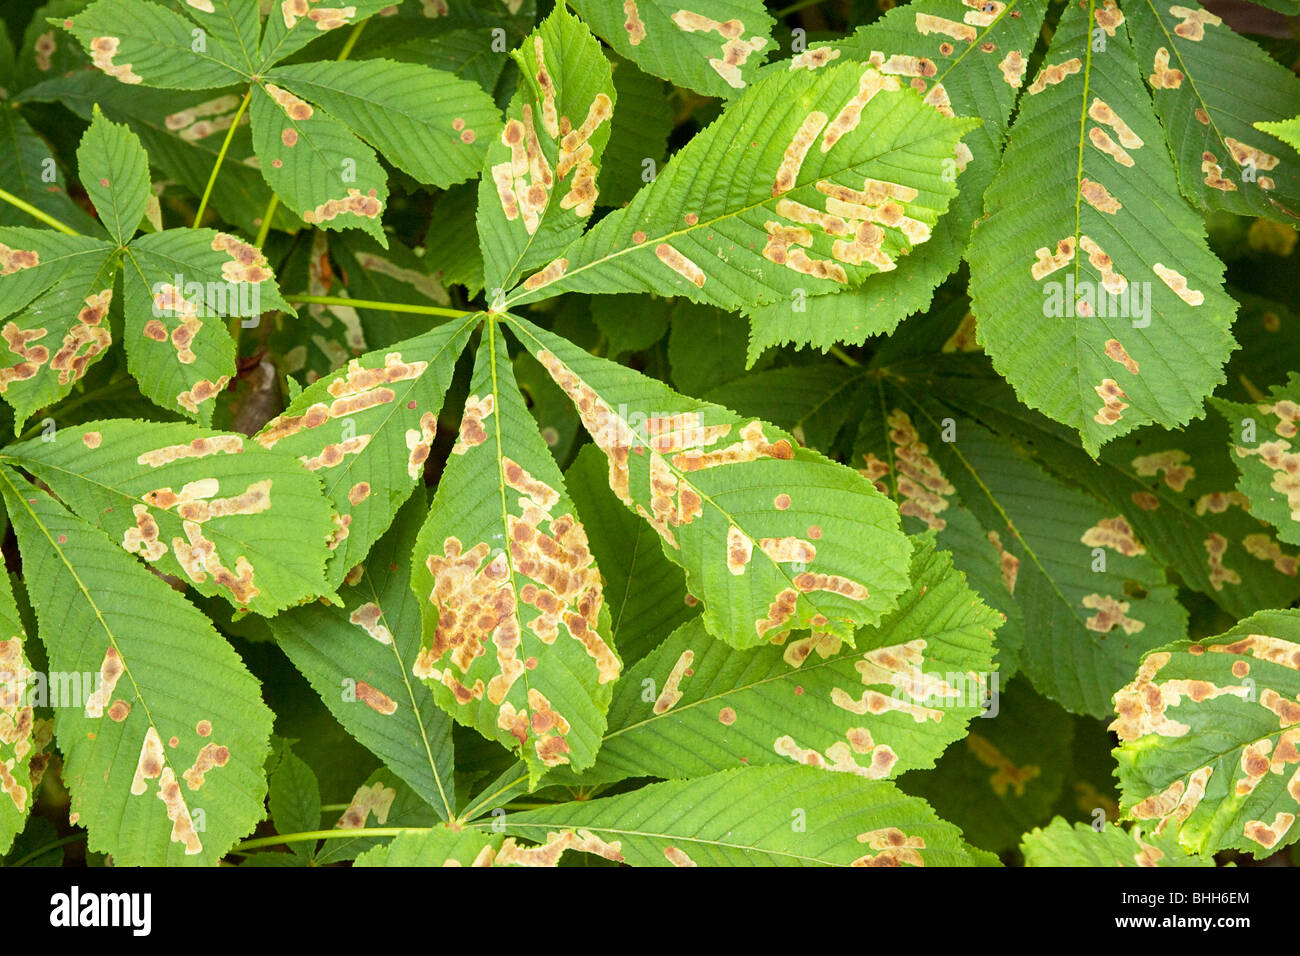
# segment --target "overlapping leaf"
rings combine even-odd
[[[126,84],[139,84],[185,90],[216,88],[238,83],[247,76],[239,52],[229,49],[219,37],[195,30],[194,22],[179,13],[147,0],[100,0],[80,12],[57,23],[80,40],[96,68]]]
[[[552,865],[565,850],[573,849],[636,866],[954,866],[987,865],[990,857],[966,845],[956,827],[937,818],[923,800],[905,795],[886,781],[865,781],[848,774],[827,774],[805,767],[743,767],[689,780],[659,783],[622,795],[505,815],[506,832],[541,844],[535,848],[501,846],[494,864],[516,861],[528,865]]]
[[[259,84],[253,91],[250,109],[253,144],[265,179],[279,197],[306,222],[324,229],[361,228],[382,244],[386,243],[380,219],[388,196],[387,177],[374,152],[353,133],[349,126],[274,83]]]
[[[1077,823],[1072,826],[1059,816],[1049,826],[1026,833],[1021,846],[1027,867],[1126,867],[1215,866],[1212,857],[1189,854],[1170,834],[1146,833],[1136,824],[1127,831],[1112,823],[1106,823],[1100,831],[1088,824]]]
[[[1300,611],[1264,611],[1245,619],[1225,633],[1205,640],[1172,644],[1146,655],[1133,681],[1115,696],[1116,719],[1110,726],[1122,742],[1116,752],[1124,813],[1134,820],[1152,821],[1153,833],[1177,829],[1179,842],[1193,852],[1208,854],[1230,847],[1263,856],[1295,841],[1300,834],[1294,825],[1300,806]]]
[[[6,342],[18,361],[0,375],[0,391],[16,409],[20,424],[33,410],[63,398],[111,344],[110,317],[119,260],[124,262],[125,335],[129,363],[143,391],[152,401],[206,423],[211,419],[216,395],[229,383],[235,372],[234,345],[223,325],[225,317],[257,316],[264,310],[289,307],[281,298],[264,254],[234,236],[205,229],[171,230],[134,239],[149,197],[148,161],[139,140],[127,127],[109,122],[97,109],[78,150],[81,178],[113,240],[109,242],[26,229],[5,230],[0,245],[6,263],[0,269],[0,309],[23,312],[7,325]]]
[[[262,702],[259,685],[203,615],[127,555],[101,531],[63,509],[53,498],[6,468],[0,471],[0,485],[24,558],[24,576],[35,607],[52,674],[61,675],[58,693],[73,696],[55,708],[55,727],[76,820],[88,829],[90,849],[111,853],[118,866],[214,864],[264,816],[265,779],[262,775],[273,715]]]
[[[0,569],[0,633],[5,634],[0,640],[0,853],[7,852],[18,834],[23,830],[35,799],[32,775],[34,712],[30,699],[34,685],[30,662],[23,645],[28,639],[17,610],[8,573]]]
[[[609,728],[595,768],[579,777],[584,784],[641,776],[685,779],[732,767],[799,764],[874,780],[886,779],[916,768],[930,768],[944,749],[964,735],[990,693],[994,631],[1000,621],[954,573],[949,556],[920,543],[911,565],[912,587],[879,626],[857,631],[853,650],[837,638],[798,633],[776,645],[739,652],[709,635],[698,619],[681,626],[630,671],[617,688],[609,713]]]
[[[705,605],[704,622],[710,633],[737,648],[753,647],[789,630],[812,627],[852,644],[855,628],[878,623],[905,588],[908,542],[899,531],[897,510],[860,475],[796,443],[790,436],[757,419],[746,419],[722,407],[680,396],[659,382],[590,354],[512,315],[506,320],[575,404],[590,435],[609,460],[609,483],[617,496],[661,534],[667,556],[686,570],[688,587]]]
[[[761,63],[777,44],[770,34],[774,21],[760,0],[689,0],[689,10],[676,0],[625,0],[621,5],[611,0],[573,0],[572,5],[594,32],[624,56],[633,59],[643,70],[704,94],[730,97],[753,80]]]
[[[347,367],[314,382],[254,437],[258,445],[297,457],[309,471],[317,473],[337,514],[326,578],[333,587],[360,562],[387,528],[421,476],[437,426],[437,419],[458,357],[480,317],[472,316],[437,327],[429,332],[349,361]]]
[[[281,648],[308,680],[334,716],[357,740],[377,754],[436,810],[450,816],[452,761],[451,721],[436,705],[428,688],[410,675],[421,645],[421,613],[409,585],[409,555],[428,501],[421,490],[399,511],[396,523],[349,576],[340,591],[342,607],[312,604],[283,613],[272,620],[271,627]]]
[[[1078,430],[1088,451],[1149,421],[1175,426],[1200,413],[1204,397],[1223,379],[1222,366],[1233,344],[1229,330],[1236,306],[1221,290],[1223,267],[1205,245],[1202,223],[1183,200],[1120,13],[1110,0],[1104,6],[1066,7],[1040,72],[1027,90],[998,173],[985,196],[985,216],[977,225],[969,252],[971,296],[981,341],[995,364],[1027,404]],[[1106,50],[1094,52],[1091,37],[1099,29]],[[1060,144],[1071,143],[1069,162],[1061,162]],[[1032,200],[1023,192],[1027,180],[1036,183]]]
[[[1184,5],[1138,0],[1125,5],[1137,55],[1174,156],[1182,192],[1201,208],[1227,210],[1239,214],[1270,217],[1292,225],[1300,221],[1300,157],[1294,147],[1282,149],[1258,133],[1255,123],[1281,121],[1293,116],[1300,101],[1300,79],[1248,39],[1234,32],[1219,16],[1192,0]]]
[[[1235,493],[1244,498],[1251,514],[1276,528],[1279,540],[1300,546],[1300,437],[1300,374],[1292,373],[1285,387],[1273,388],[1267,398],[1254,405],[1215,400],[1214,405],[1227,420],[1234,439],[1232,456],[1240,473]],[[1300,557],[1289,555],[1266,535],[1258,535],[1258,557],[1269,557],[1280,570],[1296,571]]]
[[[69,508],[129,551],[207,595],[219,595],[238,607],[269,615],[328,591],[323,574],[326,541],[334,530],[329,503],[322,497],[319,481],[287,455],[267,451],[241,435],[215,432],[185,423],[160,424],[127,420],[104,420],[63,429],[50,442],[40,438],[7,448],[4,456],[45,481]],[[301,547],[285,548],[286,539],[301,542]]]
[[[443,187],[474,177],[481,169],[488,144],[500,136],[501,117],[491,98],[475,83],[417,65],[381,59],[350,62],[327,61],[280,66],[267,73],[268,82],[287,88],[325,109],[377,149],[388,160],[421,182]]]
[[[926,800],[942,817],[960,827],[967,840],[994,853],[1015,849],[1025,831],[1050,819],[1054,803],[1061,796],[1070,766],[1070,746],[1073,734],[1072,720],[1060,707],[1035,694],[1022,678],[1011,687],[1000,681],[998,694],[991,700],[986,718],[972,722],[969,734],[946,750],[933,770],[908,773],[897,783],[903,791]]]
[[[505,129],[491,142],[479,191],[478,228],[488,290],[510,290],[524,274],[550,261],[580,234],[598,199],[597,181],[615,107],[615,91],[608,61],[592,34],[561,3],[513,55],[521,71],[521,83],[509,107]],[[526,282],[526,288],[536,288],[563,272],[563,265],[552,265]]]
[[[860,284],[869,276],[896,268],[898,258],[928,238],[957,189],[945,170],[951,166],[958,139],[978,122],[944,117],[894,77],[858,63],[772,74],[727,107],[721,117],[677,152],[655,181],[643,188],[628,206],[609,215],[508,300],[513,304],[565,291],[674,293],[733,310],[842,291]]]
[[[963,556],[971,546],[983,546],[986,561],[997,560],[999,573],[984,593],[996,592],[999,585],[1023,617],[1022,667],[1038,690],[1076,713],[1106,714],[1111,696],[1128,678],[1144,651],[1186,634],[1186,616],[1163,572],[1127,523],[1100,502],[1050,476],[1007,441],[948,408],[922,390],[902,368],[881,380],[879,399],[864,419],[857,457],[869,477],[892,484],[902,514],[939,531],[941,547],[951,511],[961,504],[977,518],[983,533],[966,533],[953,544]]]
[[[750,363],[767,347],[785,342],[826,348],[836,341],[858,343],[873,334],[891,332],[902,318],[927,306],[936,287],[957,268],[969,239],[972,222],[981,213],[983,193],[996,171],[1010,119],[1047,8],[1043,0],[1015,0],[986,4],[956,0],[914,0],[886,12],[884,16],[843,39],[816,46],[786,63],[771,65],[770,70],[802,67],[811,69],[846,60],[874,63],[926,95],[926,102],[946,115],[978,116],[983,124],[965,136],[945,168],[946,175],[958,182],[958,193],[926,244],[898,263],[898,269],[873,277],[842,300],[820,296],[810,298],[796,310],[783,301],[751,311]]]
[[[107,348],[111,336],[108,319],[119,256],[111,242],[22,227],[0,228],[0,314],[6,319],[2,331],[8,351],[0,372],[0,393],[15,410],[18,428],[33,411],[67,395],[92,361]]]
[[[1247,498],[1233,488],[1237,476],[1226,447],[1229,435],[1220,417],[1211,415],[1173,433],[1150,425],[1109,443],[1095,461],[1079,445],[1069,429],[1022,405],[981,356],[925,357],[893,364],[895,375],[910,382],[915,394],[926,392],[942,401],[956,422],[968,415],[1012,443],[1067,483],[1081,485],[1127,523],[1134,535],[1158,561],[1173,568],[1185,584],[1205,594],[1238,618],[1264,607],[1286,606],[1300,595],[1297,558],[1254,520],[1246,509]],[[908,326],[911,335],[923,335],[925,330]],[[957,506],[942,514],[948,521]],[[958,562],[971,575],[974,571]]]
[[[664,556],[657,534],[621,504],[607,483],[607,461],[594,446],[585,446],[565,474],[566,484],[587,525],[589,543],[605,582],[604,596],[611,613],[611,637],[622,659],[628,666],[644,657],[679,625],[696,616],[700,611],[698,599],[686,593],[684,572]]]
[[[500,329],[491,321],[484,329],[459,435],[413,554],[411,584],[424,614],[425,647],[414,665],[414,673],[428,682],[439,704],[459,722],[521,754],[533,784],[552,767],[567,765],[578,771],[592,765],[605,727],[605,712],[622,665],[611,644],[601,576],[590,550],[584,528],[564,488],[560,470],[534,426],[516,386]]]

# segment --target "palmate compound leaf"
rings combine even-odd
[[[1107,821],[1101,831],[1084,822],[1072,825],[1058,816],[1046,827],[1026,833],[1021,844],[1026,867],[1212,867],[1216,864],[1211,856],[1192,855],[1178,843],[1174,833],[1145,833],[1142,827],[1136,824],[1127,830]]]
[[[774,21],[760,0],[625,0],[621,5],[615,0],[572,0],[573,7],[594,32],[624,56],[631,58],[645,71],[706,95],[730,97],[753,80],[763,59],[778,43],[770,36]]]
[[[1025,403],[1076,429],[1091,454],[1107,441],[1149,422],[1176,426],[1201,413],[1204,398],[1223,378],[1222,366],[1234,344],[1229,331],[1236,305],[1221,289],[1223,267],[1206,246],[1202,221],[1183,200],[1121,16],[1111,0],[1104,5],[1067,6],[1042,67],[1025,95],[1000,168],[985,197],[985,217],[977,224],[968,254],[971,297],[982,345]],[[1105,36],[1105,52],[1093,52],[1091,36]],[[1060,161],[1060,143],[1071,143],[1069,162]],[[1032,198],[1024,192],[1028,180],[1036,184]]]
[[[1252,41],[1234,32],[1221,18],[1192,0],[1179,5],[1163,0],[1138,0],[1124,4],[1135,48],[1174,157],[1182,190],[1198,207],[1277,219],[1292,226],[1300,222],[1300,157],[1294,148],[1280,148],[1258,132],[1258,122],[1285,120],[1293,115],[1300,100],[1300,80]]]
[[[90,849],[110,853],[121,866],[203,864],[216,865],[237,839],[249,833],[264,814],[265,781],[263,773],[273,715],[261,700],[260,688],[233,650],[194,607],[123,552],[101,531],[67,511],[51,497],[6,467],[0,470],[0,487],[20,545],[25,580],[35,608],[51,674],[60,678],[48,693],[61,695],[55,710],[55,733],[64,758],[63,778],[71,791],[73,819],[88,829]]]
[[[428,500],[420,488],[398,513],[397,520],[340,588],[341,607],[313,603],[282,613],[269,622],[279,644],[345,729],[419,793],[445,820],[453,809],[451,720],[437,707],[428,688],[412,676],[411,669],[421,647],[421,613],[409,583],[409,556]]]
[[[522,79],[507,111],[507,121],[499,137],[492,138],[478,192],[477,226],[484,258],[486,287],[494,299],[517,283],[522,275],[549,261],[580,235],[598,200],[597,180],[605,147],[609,139],[616,95],[608,61],[588,29],[560,4],[514,54]],[[529,281],[529,289],[540,285],[556,271],[552,269]]]
[[[1212,400],[1214,407],[1227,419],[1233,439],[1232,456],[1240,475],[1235,492],[1246,499],[1251,514],[1275,527],[1280,541],[1300,546],[1300,436],[1300,374],[1292,373],[1285,386],[1273,388],[1267,397],[1254,405]],[[1298,561],[1276,547],[1275,563],[1280,561],[1294,573]]]
[[[1114,730],[1121,742],[1116,754],[1124,814],[1137,821],[1152,821],[1153,833],[1177,829],[1179,842],[1193,852],[1209,854],[1229,847],[1263,856],[1297,840],[1300,830],[1294,827],[1300,807],[1300,611],[1260,611],[1220,635],[1199,641],[1170,644],[1145,656],[1133,682],[1116,694]]]
[[[837,638],[800,633],[775,644],[741,652],[710,636],[698,618],[678,628],[619,682],[608,714],[609,726],[594,768],[576,777],[584,785],[640,776],[687,778],[739,766],[802,764],[872,780],[891,778],[908,770],[931,767],[945,748],[965,735],[970,721],[980,714],[990,690],[994,632],[1000,617],[984,605],[952,568],[950,556],[919,539],[911,564],[911,588],[879,625],[857,631],[853,649]],[[568,782],[571,776],[562,773],[553,782]]]
[[[84,422],[6,449],[3,457],[44,481],[74,513],[162,573],[174,575],[204,595],[219,595],[237,607],[265,615],[329,592],[324,576],[325,546],[335,527],[319,481],[290,456],[266,450],[242,435],[216,432],[186,423],[158,423],[124,420]]]
[[[565,490],[560,469],[537,430],[516,385],[500,327],[494,319],[485,324],[458,439],[439,482],[433,505],[417,540],[411,563],[411,585],[424,615],[425,645],[412,670],[432,688],[436,701],[458,721],[523,756],[533,785],[551,768],[565,764],[579,771],[593,764],[605,726],[605,713],[622,666],[608,639],[609,623],[601,576],[588,545],[586,533]]]
[[[147,398],[206,424],[211,418],[216,396],[235,374],[235,349],[224,323],[228,317],[256,317],[264,310],[290,308],[281,298],[264,254],[232,235],[205,229],[175,229],[134,238],[150,195],[147,157],[136,135],[127,126],[108,122],[96,107],[78,150],[80,177],[113,241],[108,242],[28,229],[0,231],[0,311],[21,310],[3,334],[16,363],[0,373],[0,391],[15,408],[19,424],[33,411],[63,398],[112,344],[110,314],[119,266],[122,270],[125,344],[130,368]]]
[[[654,784],[623,795],[506,814],[505,832],[541,844],[534,848],[502,845],[493,862],[551,866],[565,850],[574,849],[637,866],[950,866],[997,865],[996,858],[968,846],[955,826],[938,818],[923,800],[902,794],[891,782],[863,780],[849,774],[828,774],[808,767],[740,767],[693,779]]]
[[[926,307],[939,284],[958,267],[970,236],[972,223],[982,210],[982,196],[996,170],[1011,115],[1046,12],[1044,0],[914,0],[886,12],[884,16],[843,39],[816,46],[786,63],[776,63],[764,69],[818,69],[829,63],[850,60],[873,63],[925,95],[926,101],[945,115],[978,116],[983,125],[966,135],[947,164],[947,173],[958,182],[958,192],[927,243],[899,262],[897,269],[873,277],[844,297],[812,296],[796,310],[786,301],[751,310],[750,363],[767,347],[787,342],[826,349],[835,342],[861,343],[870,335],[891,332],[904,317]]]
[[[561,291],[674,293],[733,311],[842,291],[897,265],[897,258],[926,240],[958,189],[949,170],[959,138],[980,121],[944,117],[894,77],[862,64],[841,64],[814,71],[778,72],[759,82],[727,107],[720,118],[691,140],[627,206],[609,215],[506,299],[508,305],[544,298]]]
[[[754,647],[790,630],[813,628],[852,644],[855,628],[878,623],[907,587],[907,559],[912,546],[899,530],[897,509],[860,475],[797,443],[781,430],[716,405],[681,396],[654,379],[590,354],[512,314],[505,320],[575,404],[588,432],[609,461],[608,480],[618,497],[660,533],[667,556],[686,570],[688,589],[705,603],[704,623],[710,633],[737,648]]]
[[[906,524],[938,530],[940,546],[956,547],[959,566],[970,566],[969,547],[982,546],[987,559],[996,559],[1001,573],[983,592],[1001,587],[1021,617],[1023,637],[1019,665],[1038,690],[1074,713],[1107,714],[1112,694],[1127,681],[1145,651],[1186,635],[1187,617],[1162,569],[1127,523],[1102,502],[1055,478],[1021,452],[1013,439],[993,433],[958,410],[943,405],[924,376],[926,368],[942,364],[932,356],[913,368],[890,368],[881,376],[877,401],[868,406],[855,456],[868,478],[882,482],[897,498]],[[948,522],[958,525],[959,537],[948,537]],[[979,523],[971,529],[965,511]]]
[[[253,438],[260,446],[294,456],[323,480],[325,493],[337,513],[325,575],[331,587],[338,585],[384,532],[422,474],[437,427],[437,420],[456,362],[481,314],[447,322],[425,333],[348,361],[347,366],[311,384]]]
[[[35,788],[32,780],[35,718],[30,699],[35,685],[29,659],[24,646],[28,639],[16,606],[8,573],[0,568],[0,704],[0,854],[7,852],[18,834],[22,832],[35,799]]]

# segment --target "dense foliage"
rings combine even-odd
[[[1226,9],[1140,0],[828,0],[767,9],[761,0],[354,0],[55,0],[7,4],[0,43],[0,391],[14,418],[0,436],[5,562],[0,585],[0,853],[20,864],[465,865],[1213,865],[1289,854],[1300,826],[1300,321],[1293,256],[1300,205],[1299,1]]]

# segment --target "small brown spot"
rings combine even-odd
[[[210,736],[212,732],[212,723],[205,719],[199,721],[196,726],[196,732],[199,736],[204,737]]]
[[[728,726],[732,725],[736,719],[736,713],[734,709],[729,707],[724,707],[719,712],[718,719],[723,725]]]

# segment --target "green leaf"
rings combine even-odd
[[[1297,436],[1300,432],[1300,373],[1292,372],[1285,387],[1274,387],[1265,400],[1252,405],[1212,400],[1212,404],[1227,419],[1233,438],[1233,459],[1240,474],[1236,488],[1248,501],[1250,514],[1276,527],[1280,541],[1300,545],[1300,450]],[[1294,573],[1298,559],[1286,555],[1275,545],[1260,542],[1259,550],[1273,552],[1269,557]]]
[[[24,576],[35,606],[52,673],[100,675],[94,691],[55,711],[55,726],[74,811],[89,832],[90,849],[108,852],[119,866],[214,864],[263,817],[266,788],[263,772],[273,715],[262,702],[259,684],[203,615],[123,552],[104,533],[63,509],[53,498],[3,468],[0,485],[23,554]]]
[[[981,360],[973,357],[945,364],[933,378],[914,366],[901,374],[920,373],[915,387],[943,397],[951,412],[971,415],[1024,449],[1063,480],[1079,485],[1109,505],[1158,561],[1171,566],[1186,585],[1200,591],[1237,618],[1263,607],[1286,606],[1300,596],[1297,557],[1284,551],[1272,535],[1263,532],[1245,508],[1247,499],[1232,488],[1238,476],[1226,450],[1229,432],[1218,415],[1195,421],[1175,433],[1151,425],[1109,443],[1096,461],[1087,456],[1068,429],[1018,404],[1004,382],[992,375]]]
[[[328,591],[323,575],[325,542],[334,528],[317,479],[284,454],[267,451],[242,436],[202,429],[186,423],[163,424],[125,420],[102,420],[62,429],[51,442],[44,436],[6,449],[5,457],[44,480],[68,507],[124,548],[209,596],[219,595],[237,607],[268,615]],[[288,538],[301,543],[299,547],[285,548]]]
[[[1296,150],[1300,150],[1300,115],[1285,120],[1275,121],[1259,121],[1253,124],[1256,128],[1269,133]]]
[[[254,88],[250,109],[253,146],[266,181],[287,206],[309,224],[325,229],[362,228],[386,247],[381,218],[388,196],[387,177],[374,152],[351,132],[347,125],[274,83],[260,83]]]
[[[238,65],[239,57],[226,48],[219,38],[196,30],[192,21],[166,7],[144,0],[98,0],[80,13],[61,21],[61,26],[77,37],[98,69],[126,84],[189,90],[224,87],[245,81],[247,76]]]
[[[902,318],[927,306],[940,283],[958,267],[970,235],[972,223],[982,212],[982,196],[997,169],[1011,115],[1047,9],[1043,0],[1008,0],[985,10],[957,0],[914,0],[886,12],[884,16],[844,39],[818,45],[788,63],[789,68],[843,60],[881,63],[925,94],[928,102],[949,115],[979,116],[983,126],[971,131],[946,164],[945,173],[958,181],[959,189],[947,213],[940,218],[931,239],[891,271],[873,277],[842,299],[814,295],[793,309],[789,302],[778,302],[751,311],[751,363],[767,347],[788,342],[825,349],[835,342],[862,343],[869,335],[892,332]],[[782,63],[765,68],[774,71],[788,66]]]
[[[32,412],[65,397],[84,375],[90,362],[107,350],[112,338],[108,316],[119,258],[111,244],[99,240],[68,236],[49,230],[0,228],[0,255],[5,261],[0,271],[6,273],[0,280],[0,313],[10,317],[2,329],[12,364],[0,369],[0,393],[14,409],[18,429]]]
[[[25,101],[56,102],[89,121],[97,104],[110,119],[126,123],[142,140],[153,166],[197,196],[202,195],[245,89],[228,88],[225,92],[205,90],[190,93],[123,85],[95,70],[84,70],[46,81],[22,94]],[[210,194],[209,206],[226,221],[255,236],[271,193],[253,157],[248,115],[245,111]],[[282,205],[275,210],[275,227],[291,231],[300,227],[301,221]]]
[[[279,645],[348,732],[378,756],[444,818],[449,817],[453,760],[450,719],[437,707],[428,688],[410,675],[421,646],[420,609],[408,584],[411,549],[428,501],[421,489],[398,513],[397,523],[375,545],[365,562],[355,568],[339,591],[343,606],[306,605],[277,616],[270,623]]]
[[[699,614],[699,601],[686,592],[684,572],[666,558],[654,531],[622,505],[608,485],[607,459],[592,445],[583,446],[564,478],[580,514],[585,515],[590,546],[605,581],[604,595],[611,613],[611,635],[621,658],[628,665],[640,660],[679,626]]]
[[[732,311],[842,291],[897,266],[897,258],[928,239],[957,188],[943,172],[961,136],[979,121],[945,118],[895,78],[856,63],[776,74],[757,83],[677,153],[653,182],[565,250],[552,273],[538,274],[508,300],[509,305],[565,291],[676,293]]]
[[[1200,414],[1204,398],[1223,378],[1222,366],[1234,344],[1229,330],[1236,306],[1221,290],[1223,267],[1205,244],[1203,223],[1184,203],[1124,26],[1112,3],[1107,8],[1067,6],[1043,65],[1023,101],[1001,166],[985,197],[985,215],[977,225],[968,255],[972,304],[982,345],[1025,403],[1076,429],[1092,455],[1103,443],[1150,422],[1177,426]],[[1105,37],[1105,53],[1094,53],[1090,39],[1096,29]],[[1063,162],[1057,146],[1070,142],[1070,162]],[[1025,196],[1025,182],[1035,182],[1033,201]]]
[[[1171,835],[1145,833],[1137,824],[1127,831],[1112,823],[1106,823],[1101,831],[1084,822],[1072,825],[1058,816],[1050,825],[1025,834],[1021,848],[1025,858],[1025,865],[1031,867],[1124,867],[1215,866],[1211,857],[1190,855]]]
[[[512,328],[574,402],[586,428],[610,462],[609,483],[619,498],[660,533],[668,557],[686,570],[689,589],[705,603],[704,622],[710,633],[737,648],[754,647],[790,630],[815,627],[852,644],[854,628],[878,623],[906,587],[906,559],[911,546],[898,530],[897,509],[856,472],[798,445],[790,436],[758,419],[746,419],[724,408],[678,395],[657,381],[588,353],[514,316],[507,317]]]
[[[1202,641],[1172,643],[1146,656],[1133,681],[1115,696],[1116,719],[1110,726],[1121,742],[1116,751],[1122,810],[1131,820],[1154,821],[1154,833],[1176,828],[1179,842],[1194,853],[1210,854],[1229,847],[1265,856],[1296,840],[1300,832],[1292,827],[1300,808],[1300,759],[1300,611],[1263,611],[1242,621],[1225,633]]]
[[[450,306],[450,296],[440,281],[429,273],[429,264],[399,240],[390,238],[385,250],[367,234],[350,231],[322,240],[348,284],[340,282],[335,293],[324,290],[316,294],[332,294],[388,303]],[[391,309],[309,305],[306,310],[314,317],[328,318],[327,312],[347,321],[346,344],[354,354],[387,346],[427,330],[443,320]]]
[[[903,794],[887,781],[865,781],[848,774],[827,774],[805,767],[750,767],[724,771],[696,779],[655,784],[627,794],[506,815],[506,832],[544,844],[536,849],[503,845],[496,856],[496,866],[515,861],[524,865],[551,865],[567,848],[596,854],[637,866],[968,866],[976,861],[955,827],[937,818],[925,802]]]
[[[34,711],[30,703],[33,673],[24,645],[28,639],[17,610],[8,573],[0,569],[0,632],[5,635],[0,641],[0,854],[7,852],[18,834],[23,830],[35,799],[35,788],[32,778]]]
[[[856,456],[868,477],[887,482],[911,528],[933,528],[944,534],[951,510],[962,505],[977,518],[984,534],[963,532],[962,566],[970,566],[964,549],[982,544],[988,558],[998,558],[1001,582],[981,574],[991,592],[1000,586],[1023,617],[1022,668],[1040,692],[1076,713],[1107,714],[1111,695],[1127,681],[1144,651],[1186,633],[1187,617],[1162,569],[1125,521],[1101,502],[1049,475],[1008,440],[939,403],[922,378],[897,369],[886,374],[862,424]]]
[[[788,366],[745,374],[704,394],[708,400],[735,409],[743,414],[758,416],[790,431],[798,441],[829,454],[833,443],[855,408],[855,401],[865,379],[863,371],[849,368],[841,364],[821,362],[807,365]]]
[[[444,188],[475,176],[481,169],[489,145],[501,132],[500,114],[492,100],[476,83],[418,65],[382,59],[349,62],[319,62],[278,67],[267,74],[267,81],[292,90],[344,123],[374,147],[385,158],[421,182]]]
[[[589,549],[585,530],[564,488],[561,472],[535,427],[514,382],[500,329],[493,320],[485,326],[459,434],[413,554],[411,584],[424,614],[425,647],[412,670],[432,687],[436,701],[460,723],[522,754],[533,785],[551,768],[564,764],[580,770],[592,765],[605,725],[605,712],[622,663],[606,640],[610,621],[603,602],[601,576]]]
[[[0,150],[0,180],[9,192],[83,233],[94,231],[97,227],[93,219],[70,199],[62,171],[54,160],[53,151],[17,110],[0,109],[0,141],[6,145]],[[25,225],[32,221],[28,213],[6,204],[0,207],[0,226]]]
[[[618,207],[631,200],[636,192],[663,165],[673,124],[673,116],[665,104],[670,92],[662,81],[643,72],[631,61],[613,57],[611,64],[618,109],[612,120],[613,124],[598,178],[598,206]]]
[[[1294,226],[1300,219],[1300,158],[1294,149],[1280,150],[1256,132],[1258,121],[1281,121],[1293,116],[1300,101],[1300,80],[1250,40],[1231,29],[1220,17],[1194,2],[1181,6],[1139,0],[1125,5],[1136,51],[1175,160],[1182,192],[1199,208],[1273,218]]]
[[[261,60],[260,69],[263,73],[272,66],[326,33],[344,27],[354,28],[384,8],[391,5],[391,0],[357,0],[344,6],[329,8],[310,5],[304,0],[281,0],[267,17],[258,54]]]
[[[318,780],[313,770],[300,758],[294,754],[286,741],[279,741],[279,753],[273,755],[274,768],[268,775],[268,804],[271,820],[277,832],[283,834],[314,831],[321,827],[321,798]],[[311,853],[308,844],[294,843],[289,846],[294,855],[310,859]]]
[[[946,751],[933,770],[912,772],[898,781],[901,790],[926,800],[942,817],[960,827],[967,840],[984,849],[999,853],[1016,848],[1027,829],[1048,821],[1065,784],[1071,756],[1069,748],[1073,734],[1072,720],[1060,707],[1034,693],[1022,679],[1009,688],[1004,686],[984,719],[972,721],[970,733]]]
[[[210,36],[215,37],[225,52],[226,61],[233,69],[251,77],[258,69],[257,49],[261,25],[258,0],[186,0],[183,8],[185,13],[201,26]],[[272,4],[273,16],[282,14],[281,6]]]
[[[441,816],[410,787],[387,768],[379,768],[352,795],[348,806],[334,825],[338,829],[358,831],[354,839],[328,839],[314,857],[316,865],[321,865],[354,859],[363,852],[385,843],[388,838],[363,836],[365,830],[377,827],[433,827],[442,822]]]
[[[753,80],[768,50],[776,45],[770,34],[775,22],[760,0],[693,0],[688,11],[676,0],[628,0],[620,5],[612,0],[572,0],[571,5],[596,33],[623,56],[633,59],[643,70],[699,92],[727,98]]]
[[[147,201],[150,194],[148,160],[138,138],[128,127],[112,123],[96,110],[90,126],[77,149],[79,177],[104,226],[119,245],[125,245],[134,235],[144,215]]]
[[[258,445],[294,456],[323,480],[326,495],[337,513],[326,580],[334,587],[361,561],[384,532],[420,477],[436,430],[438,416],[459,355],[481,316],[476,315],[444,324],[424,334],[350,361],[346,368],[314,382],[254,437]]]
[[[401,834],[388,844],[370,849],[357,858],[354,865],[358,867],[407,867],[490,866],[506,837],[471,829],[454,829],[447,827],[435,827],[426,831]]]
[[[229,318],[258,317],[265,311],[293,309],[282,299],[264,253],[234,236],[207,229],[175,229],[139,237],[126,251],[123,278],[125,301],[124,335],[129,367],[144,392],[153,402],[209,424],[216,398],[236,374],[236,350],[225,324]]]
[[[487,286],[493,298],[512,288],[524,274],[551,260],[581,233],[597,202],[597,180],[616,102],[609,63],[591,33],[561,3],[513,55],[522,79],[507,111],[504,131],[489,146],[480,185],[477,220]],[[553,265],[526,282],[527,289],[539,287],[564,267]]]
[[[990,687],[996,614],[983,605],[951,566],[950,558],[927,543],[919,545],[912,562],[912,587],[880,625],[857,632],[852,650],[838,639],[805,632],[773,645],[740,652],[709,636],[698,619],[680,627],[630,671],[616,689],[609,713],[609,727],[595,768],[579,777],[584,784],[641,776],[683,779],[738,766],[806,764],[820,769],[879,781],[909,770],[931,767],[945,748],[966,734],[968,722],[981,713]]]

